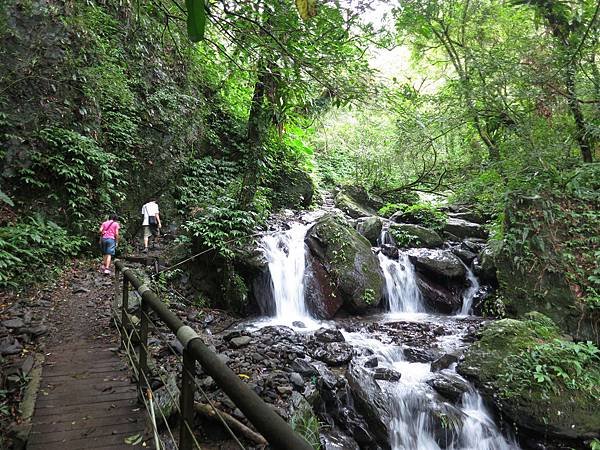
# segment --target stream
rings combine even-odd
[[[470,268],[466,266],[468,286],[462,294],[462,308],[453,316],[428,311],[417,284],[415,269],[408,256],[401,251],[397,260],[378,253],[378,259],[385,278],[385,303],[388,313],[361,318],[359,322],[343,320],[320,321],[312,317],[305,303],[305,289],[304,285],[306,252],[304,238],[311,225],[293,224],[288,231],[264,236],[261,247],[268,263],[275,314],[253,323],[257,327],[280,325],[291,327],[298,333],[310,333],[319,328],[338,329],[346,343],[352,346],[354,355],[348,367],[347,376],[356,393],[372,406],[390,447],[395,450],[515,450],[520,448],[512,436],[501,431],[490,411],[473,385],[455,372],[457,357],[451,358],[440,367],[432,368],[431,358],[422,354],[457,355],[467,344],[465,337],[472,329],[472,322],[480,319],[468,315],[480,284]],[[343,448],[345,446],[325,437],[326,448]],[[381,242],[389,240],[383,231]],[[419,340],[419,332],[428,338]],[[446,398],[438,393],[448,391]],[[455,402],[447,401],[453,395]]]

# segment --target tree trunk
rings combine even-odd
[[[584,116],[577,98],[576,93],[575,79],[576,71],[574,64],[570,64],[567,68],[566,78],[567,96],[567,100],[576,125],[576,138],[580,148],[583,161],[587,163],[593,162],[592,151],[593,146],[587,134],[586,129]]]

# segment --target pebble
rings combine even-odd
[[[251,342],[252,338],[249,336],[241,336],[239,337],[233,338],[230,340],[230,344],[235,348],[239,348],[243,347],[247,345]]]
[[[2,322],[2,325],[10,329],[16,329],[21,328],[25,326],[25,324],[23,320],[19,318],[15,318],[13,319],[9,319]]]

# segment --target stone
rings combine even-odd
[[[48,332],[48,327],[44,325],[37,325],[39,326],[28,327],[21,329],[20,332],[23,333],[28,334],[34,337],[38,337],[44,335]]]
[[[383,254],[389,258],[397,260],[399,257],[399,249],[395,246],[388,244],[382,244],[380,248],[381,249],[381,253]]]
[[[403,348],[403,353],[406,359],[411,362],[415,362],[424,363],[432,361],[434,357],[429,350],[421,348],[409,347]]]
[[[472,251],[467,248],[465,248],[461,245],[460,247],[453,247],[451,250],[452,253],[462,260],[465,265],[469,266],[472,262],[477,256],[477,254],[472,252]]]
[[[306,264],[304,281],[305,285],[304,293],[306,305],[313,316],[320,319],[328,320],[333,318],[342,306],[344,302],[342,296],[336,293],[336,287],[334,282],[321,261],[311,253],[307,251],[306,258]]]
[[[417,274],[417,285],[429,310],[449,314],[459,310],[462,306],[462,299],[460,295],[461,289],[459,285],[447,283],[443,284],[433,281],[431,277],[427,277],[422,274]]]
[[[299,169],[295,169],[291,171],[286,171],[285,175],[278,179],[274,184],[273,188],[278,194],[273,201],[273,207],[276,209],[290,208],[294,209],[305,208],[311,204],[314,194],[314,182],[309,174]]]
[[[335,200],[335,206],[349,216],[355,219],[366,216],[374,216],[377,214],[375,210],[368,206],[360,204],[360,203],[345,192],[341,191],[336,195]]]
[[[464,278],[466,273],[465,267],[458,257],[446,250],[430,249],[411,249],[406,252],[416,268],[423,272],[436,276],[441,276],[449,279],[456,278]]]
[[[459,212],[448,212],[448,217],[456,219],[459,219],[478,224],[483,224],[485,221],[484,217],[480,214],[476,212],[472,211],[463,211]]]
[[[19,318],[14,318],[2,321],[2,325],[7,328],[12,329],[17,329],[21,328],[25,326],[23,319]]]
[[[380,237],[383,225],[383,222],[381,218],[376,216],[369,217],[363,217],[358,219],[356,223],[356,230],[370,242],[374,246],[378,246],[378,241]]]
[[[424,247],[431,248],[443,246],[443,240],[437,232],[428,228],[416,224],[398,223],[392,223],[389,228],[389,232],[398,246],[407,247]],[[400,245],[405,242],[407,244]]]
[[[339,430],[335,429],[325,429],[321,433],[321,450],[360,450],[358,443],[351,437],[343,433]]]
[[[376,367],[374,370],[374,380],[382,380],[386,381],[393,382],[400,380],[401,374],[391,369],[384,367]]]
[[[459,359],[459,355],[455,353],[447,353],[442,356],[431,363],[431,371],[436,372],[441,370],[446,369],[453,363],[457,363]]]
[[[289,395],[293,392],[293,388],[290,386],[277,386],[277,388],[276,388],[280,395]]]
[[[16,339],[9,336],[0,341],[0,355],[12,355],[19,354],[23,348],[20,342]]]
[[[306,325],[301,321],[293,321],[291,325],[297,328],[306,328]]]
[[[315,366],[301,358],[295,358],[290,365],[290,369],[304,376],[310,376],[317,375],[320,373]]]
[[[464,393],[470,389],[469,383],[453,371],[449,370],[443,370],[439,372],[432,378],[425,382],[441,395],[455,403],[459,401]]]
[[[295,372],[293,372],[290,376],[290,380],[294,386],[300,389],[304,388],[304,381],[302,377],[299,373]]]
[[[478,255],[478,259],[480,268],[478,275],[482,281],[490,283],[497,283],[496,270],[496,265],[494,259],[494,255],[492,250],[489,246],[485,246]]]
[[[327,214],[320,219],[307,231],[306,242],[313,256],[317,258],[323,266],[328,276],[329,282],[336,287],[336,295],[341,295],[345,305],[348,309],[361,313],[369,308],[378,306],[381,300],[384,286],[384,277],[377,258],[372,252],[370,243],[362,236],[341,219],[331,214]]]
[[[476,223],[466,221],[466,220],[449,217],[446,223],[443,228],[443,230],[456,236],[462,239],[471,237],[482,238],[487,238],[487,233],[484,228],[480,225]]]
[[[345,342],[345,339],[343,335],[338,329],[321,328],[314,332],[314,335],[318,342],[326,342],[324,343],[333,342]]]
[[[341,366],[349,363],[353,356],[353,351],[351,346],[347,344],[338,342],[333,342],[317,347],[312,354],[313,358],[320,360],[330,366]]]
[[[377,367],[379,362],[377,357],[374,356],[369,358],[363,363],[364,367],[368,368],[372,368]]]
[[[249,336],[239,336],[241,337],[234,338],[230,340],[230,342],[231,346],[235,348],[239,348],[243,347],[247,345],[251,342],[252,338]]]

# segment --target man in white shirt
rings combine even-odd
[[[155,244],[159,234],[159,230],[161,227],[158,204],[152,199],[150,201],[143,205],[142,209],[143,221],[142,225],[143,231],[143,237],[144,247],[143,252],[147,254],[149,237],[154,235],[154,242]]]

